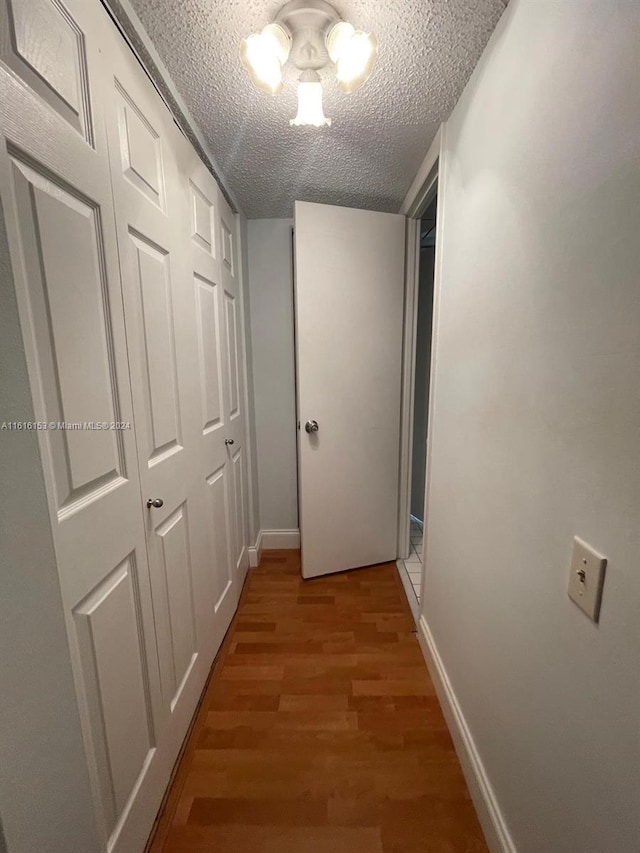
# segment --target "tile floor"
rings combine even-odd
[[[417,598],[420,602],[421,591],[422,556],[423,538],[423,524],[417,519],[411,516],[410,536],[411,542],[411,550],[408,558],[404,560],[404,564],[410,579]]]

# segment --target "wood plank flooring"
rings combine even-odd
[[[479,853],[487,848],[413,629],[413,623],[394,563],[306,581],[300,577],[299,551],[270,551],[250,574],[235,618],[217,660],[191,734],[148,847],[151,853]]]

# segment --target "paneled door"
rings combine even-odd
[[[230,442],[228,449],[231,471],[233,509],[232,550],[236,578],[241,580],[248,536],[246,481],[247,454],[245,444],[244,378],[242,374],[242,354],[243,348],[238,249],[235,218],[224,198],[220,194],[220,249],[222,322],[226,341],[223,372],[226,389],[226,434]]]
[[[0,0],[0,195],[9,244],[35,411],[40,425],[38,433],[64,609],[89,768],[104,848],[117,853],[133,853],[142,850],[166,783],[167,769],[154,712],[161,697],[154,637],[155,629],[139,480],[107,146],[100,115],[102,58],[98,53],[95,32],[103,23],[100,5],[77,0]]]
[[[242,580],[236,569],[238,553],[235,528],[235,497],[237,490],[233,460],[242,449],[239,391],[229,380],[237,381],[235,364],[239,356],[237,349],[231,351],[229,344],[236,348],[238,334],[235,325],[230,331],[227,324],[227,306],[229,298],[235,299],[237,292],[232,282],[224,289],[222,267],[222,235],[225,228],[236,224],[227,210],[225,223],[221,218],[221,195],[214,180],[185,139],[179,147],[179,168],[190,215],[183,220],[189,226],[185,238],[190,248],[190,280],[195,300],[197,327],[199,396],[200,404],[198,430],[200,466],[197,475],[203,490],[208,546],[207,563],[211,587],[210,610],[214,655],[229,625],[238,602]],[[233,278],[233,245],[228,249]]]
[[[119,251],[123,282],[124,304],[137,443],[143,499],[160,678],[161,703],[155,708],[155,723],[171,756],[176,757],[211,665],[212,638],[211,597],[207,526],[200,475],[200,399],[195,298],[185,226],[190,217],[178,163],[181,137],[164,105],[122,40],[114,34],[106,44],[110,60],[105,105]]]
[[[300,518],[303,577],[310,577],[396,559],[397,549],[398,482],[405,237],[405,219],[398,215],[301,202],[295,202],[295,266],[298,414],[301,426],[298,436]]]

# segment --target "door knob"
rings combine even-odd
[[[147,508],[158,508],[162,507],[164,502],[161,498],[149,498],[146,503]]]
[[[226,439],[225,440],[225,445],[229,446],[234,444],[234,439],[230,439],[228,438]]]
[[[313,433],[318,432],[319,428],[318,422],[315,420],[308,420],[305,424],[305,428],[306,432],[310,434]]]

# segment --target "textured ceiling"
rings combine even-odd
[[[296,70],[286,66],[284,91],[274,98],[255,89],[242,69],[238,54],[240,39],[270,22],[284,3],[275,0],[131,0],[134,7],[196,122],[207,138],[211,150],[248,218],[291,217],[295,199],[396,212],[439,126],[455,104],[503,10],[506,0],[337,0],[332,3],[342,18],[379,37],[379,58],[371,79],[351,96],[337,92],[331,69],[323,72],[325,114],[334,120],[331,128],[290,128],[288,121],[296,112]]]

